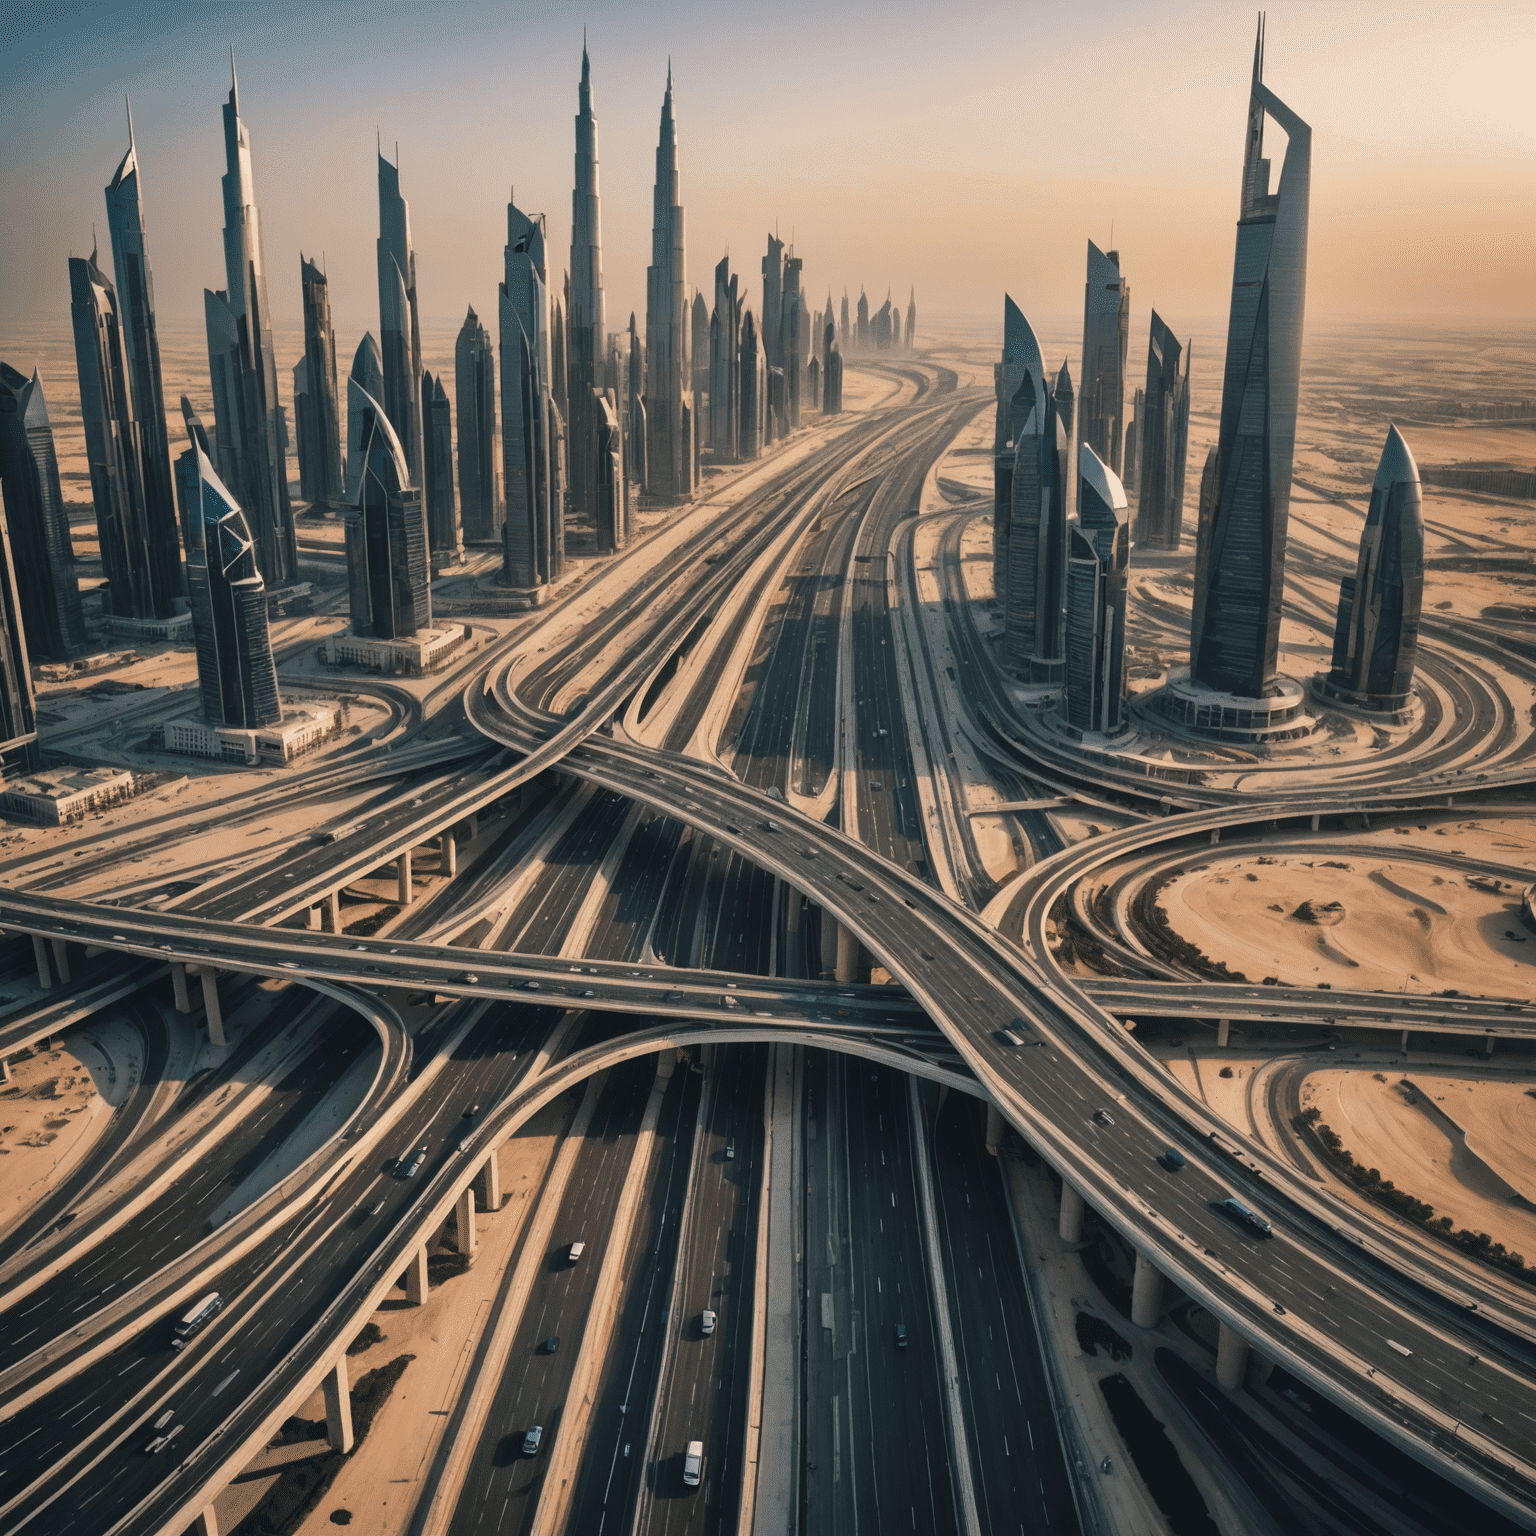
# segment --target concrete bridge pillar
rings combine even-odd
[[[1483,1050],[1483,1054],[1490,1057],[1494,1053],[1495,1045],[1495,1036],[1491,1030],[1485,1033],[1485,1038]]]
[[[71,981],[67,940],[60,938],[53,938],[51,942],[52,952],[59,978],[62,983],[67,984]]]
[[[193,1011],[188,989],[186,964],[179,962],[172,962],[170,969],[172,978],[174,1002],[178,1012],[188,1014]]]
[[[332,1449],[341,1454],[348,1454],[355,1445],[351,1409],[349,1375],[346,1355],[342,1354],[324,1379],[324,1393],[327,1421],[327,1437]]]
[[[820,916],[820,935],[821,969],[823,975],[835,974],[837,946],[837,923],[831,913],[822,908]]]
[[[32,935],[32,942],[38,977],[39,986],[43,989],[51,989],[53,982],[50,966],[48,947],[40,935]]]
[[[1220,828],[1213,828],[1210,833],[1210,844],[1218,844],[1220,840]]]
[[[1311,831],[1317,831],[1320,827],[1320,813],[1313,812],[1311,816]]]
[[[215,1508],[211,1503],[197,1514],[190,1528],[191,1536],[219,1536],[219,1530]]]
[[[1081,1240],[1084,1203],[1082,1196],[1063,1178],[1059,1224],[1059,1235],[1063,1242],[1074,1245]]]
[[[490,1213],[499,1210],[502,1200],[499,1164],[497,1154],[494,1148],[490,1151],[483,1168],[483,1188],[485,1209]]]
[[[478,837],[478,813],[471,812],[467,819],[467,840],[472,842]]]
[[[1223,1018],[1218,1021],[1218,1047],[1227,1047],[1229,1043],[1230,1027],[1230,1020]]]
[[[836,933],[837,942],[835,976],[839,983],[851,983],[855,981],[857,973],[860,945],[855,935],[842,924],[838,922]]]
[[[455,1245],[459,1253],[472,1258],[477,1250],[477,1241],[475,1225],[475,1200],[474,1187],[472,1183],[467,1185],[459,1197],[456,1207],[456,1226]]]
[[[1132,1302],[1132,1320],[1138,1327],[1151,1328],[1158,1324],[1162,1312],[1163,1276],[1145,1255],[1138,1251],[1135,1265]]]
[[[787,933],[798,934],[801,926],[802,902],[800,893],[786,883],[783,887],[787,917],[786,921]]]
[[[406,849],[397,858],[397,885],[399,906],[410,905],[413,899],[412,882],[412,850]]]
[[[1401,1036],[1400,1052],[1405,1055],[1408,1054],[1410,1030],[1404,1029]]]
[[[211,1043],[219,1047],[226,1046],[227,1040],[224,1031],[218,991],[216,970],[210,966],[201,966],[200,970],[201,982],[207,1025]]]
[[[415,1249],[405,1274],[407,1299],[408,1305],[417,1306],[424,1304],[429,1290],[427,1252],[425,1244]]]
[[[312,905],[306,912],[306,927],[312,931],[319,931],[322,926],[321,907]]]
[[[1006,1125],[996,1105],[988,1102],[986,1106],[986,1125],[985,1142],[987,1150],[995,1155],[1006,1133]]]
[[[8,1059],[0,1057],[0,1083],[8,1083],[11,1079],[11,1071]]]
[[[1219,1324],[1219,1337],[1216,1370],[1218,1383],[1225,1391],[1234,1392],[1240,1390],[1243,1384],[1250,1347],[1245,1340],[1224,1322]]]
[[[329,914],[330,932],[337,935],[341,934],[342,928],[340,905],[340,890],[332,890],[327,897],[327,905]]]
[[[440,872],[451,878],[455,876],[457,871],[457,839],[453,832],[445,832],[440,838]]]

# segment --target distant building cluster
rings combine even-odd
[[[1152,311],[1145,377],[1125,421],[1130,294],[1118,251],[1088,243],[1080,381],[1075,393],[1066,362],[1050,381],[1034,332],[1017,303],[1005,295],[1002,358],[995,368],[993,567],[1003,666],[1020,683],[1037,689],[1070,735],[1113,736],[1127,727],[1125,637],[1131,549],[1153,559],[1177,551],[1183,538],[1191,347]],[[1203,466],[1199,491],[1189,666],[1150,696],[1146,704],[1170,724],[1233,741],[1277,740],[1307,731],[1305,687],[1279,672],[1279,635],[1299,388],[1310,177],[1310,128],[1262,82],[1262,22],[1252,76],[1218,440]],[[1368,715],[1404,719],[1410,707],[1425,563],[1419,475],[1407,444],[1394,426],[1382,455],[1354,575],[1342,580],[1331,669],[1311,683],[1314,698]],[[1265,117],[1273,117],[1288,136],[1275,190],[1262,146]]]

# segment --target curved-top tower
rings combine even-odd
[[[1374,481],[1354,575],[1342,578],[1330,673],[1322,690],[1324,697],[1372,711],[1399,712],[1409,706],[1416,659],[1424,577],[1424,531],[1420,478],[1413,455],[1395,424],[1389,430]]]
[[[652,261],[647,273],[646,364],[647,489],[669,501],[689,500],[693,493],[694,457],[688,356],[690,315],[686,291],[684,211],[682,205],[672,77],[670,65],[660,120],[654,193]]]
[[[400,193],[399,168],[378,154],[379,236],[376,244],[384,390],[383,403],[403,447],[412,476],[421,485],[423,457],[422,443],[421,352],[414,255],[410,231],[408,203]]]
[[[1191,677],[1198,686],[1243,698],[1260,699],[1278,693],[1277,664],[1289,500],[1297,413],[1304,308],[1310,169],[1310,128],[1262,82],[1264,27],[1261,19],[1254,59],[1218,441],[1209,475],[1210,501],[1201,505],[1191,637]],[[1270,191],[1270,162],[1262,153],[1265,116],[1272,116],[1288,137],[1277,190]]]
[[[595,516],[597,511],[599,417],[593,393],[602,380],[605,339],[605,306],[602,273],[597,124],[593,107],[589,57],[584,39],[575,133],[575,181],[573,190],[568,329],[570,488],[573,509]]]

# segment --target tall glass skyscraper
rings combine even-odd
[[[645,415],[649,438],[646,457],[648,490],[666,501],[686,501],[693,496],[695,467],[690,371],[688,357],[690,316],[686,288],[685,238],[672,81],[670,67],[661,114],[653,203],[652,259],[647,274]]]
[[[1079,447],[1077,514],[1071,529],[1066,582],[1066,714],[1069,725],[1083,733],[1114,734],[1125,723],[1125,633],[1129,542],[1128,501],[1120,480],[1087,442]]]
[[[1087,252],[1082,368],[1077,409],[1078,442],[1090,445],[1104,462],[1119,474],[1124,432],[1124,396],[1129,334],[1129,288],[1120,270],[1118,251],[1103,252],[1090,240]]]
[[[1242,697],[1262,698],[1275,693],[1289,503],[1298,401],[1305,289],[1310,169],[1310,128],[1262,82],[1263,20],[1254,56],[1218,441],[1210,503],[1201,507],[1191,637],[1191,677],[1198,686]],[[1288,136],[1277,190],[1270,191],[1270,162],[1262,153],[1265,116],[1272,116]]]
[[[1138,499],[1135,539],[1137,548],[1176,551],[1181,539],[1188,435],[1190,346],[1181,343],[1154,309],[1151,318],[1146,384],[1142,399],[1139,436]]]

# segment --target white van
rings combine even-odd
[[[175,1325],[171,1348],[181,1350],[188,1340],[222,1309],[223,1301],[217,1292],[205,1296]]]
[[[684,1456],[682,1475],[684,1484],[690,1487],[697,1487],[701,1481],[703,1457],[703,1442],[696,1440],[688,1443]]]
[[[567,1257],[568,1263],[573,1265],[578,1262],[584,1251],[585,1245],[584,1241],[574,1241],[568,1246]]]

